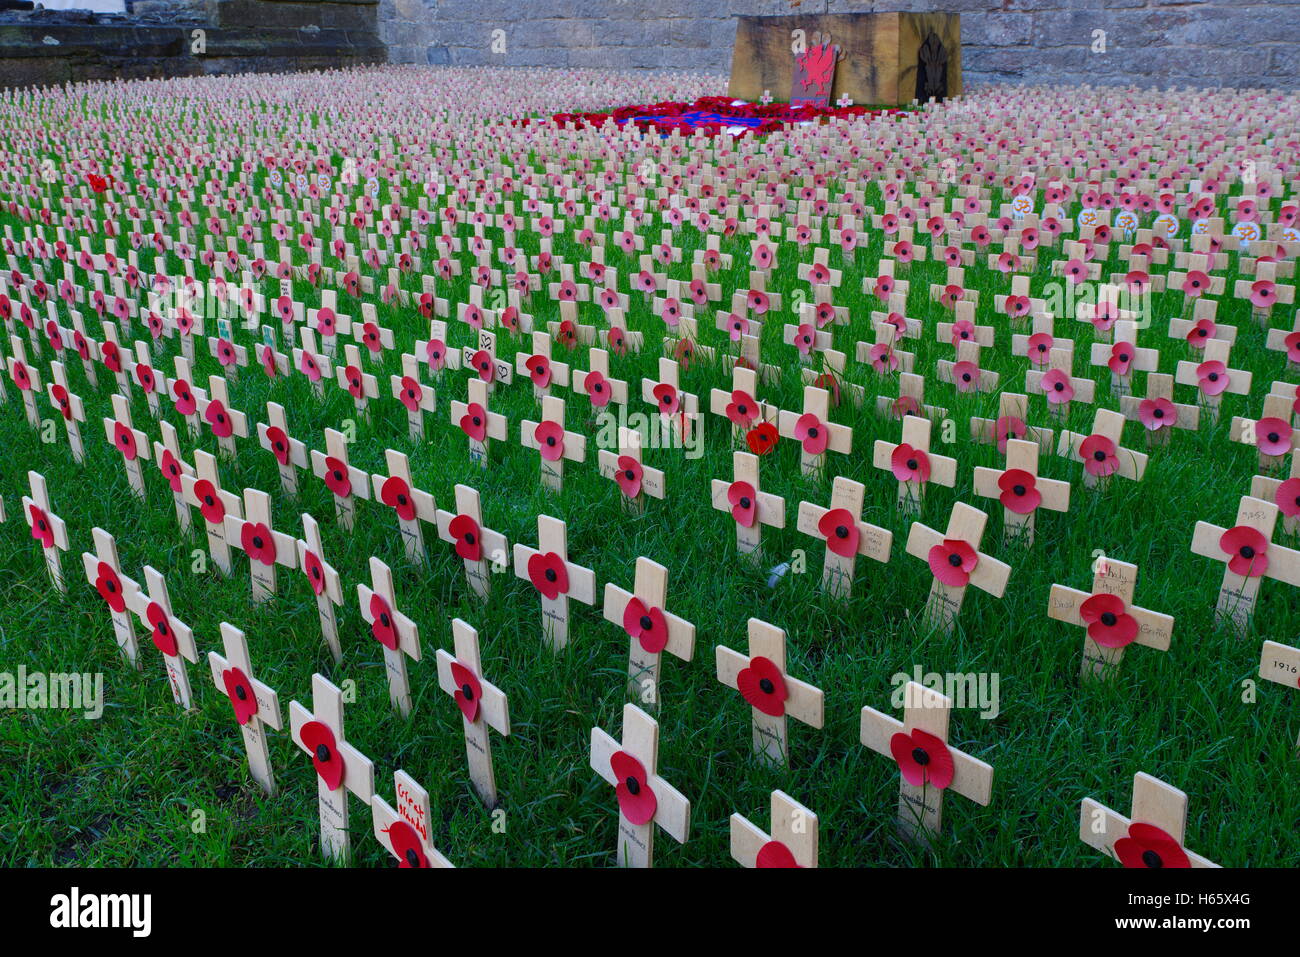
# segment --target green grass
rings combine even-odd
[[[942,529],[956,500],[991,512],[983,547],[1014,569],[1004,600],[972,590],[952,636],[932,634],[917,622],[932,577],[903,549],[911,519],[896,510],[896,482],[869,464],[874,439],[898,440],[900,426],[874,415],[874,395],[898,392],[852,360],[854,339],[872,338],[868,313],[880,305],[856,292],[881,255],[879,236],[845,270],[837,302],[850,307],[853,321],[833,334],[869,399],[861,411],[845,403],[832,417],[855,428],[852,456],[831,456],[831,470],[867,484],[866,518],[895,532],[890,563],[862,562],[851,599],[837,602],[819,592],[823,548],[794,529],[799,501],[828,502],[830,480],[801,477],[796,445],[786,442],[762,463],[764,488],[786,497],[787,529],[765,532],[771,565],[805,548],[809,570],[767,588],[765,572],[737,560],[731,518],[710,508],[709,479],[731,477],[729,430],[709,415],[705,456],[648,450],[646,464],[666,470],[668,497],[632,518],[620,506],[616,486],[598,476],[593,442],[585,464],[568,466],[562,497],[539,488],[537,455],[518,445],[519,421],[538,412],[527,382],[497,391],[492,408],[510,419],[511,442],[495,445],[489,470],[473,467],[447,409],[465,394],[466,372],[445,372],[425,444],[407,440],[405,410],[388,397],[388,376],[428,325],[411,311],[379,306],[380,320],[398,331],[398,346],[378,374],[383,395],[351,451],[353,465],[381,472],[387,446],[409,453],[416,482],[449,508],[458,481],[481,489],[485,524],[518,541],[535,545],[539,512],[568,521],[570,558],[630,589],[636,557],[646,555],[671,569],[668,609],[697,624],[695,660],[664,659],[660,772],[693,801],[693,834],[684,846],[658,835],[658,864],[726,866],[731,812],[766,826],[770,790],[781,787],[820,815],[823,866],[1113,866],[1077,838],[1080,799],[1089,795],[1127,815],[1134,771],[1147,771],[1190,793],[1187,847],[1226,865],[1294,865],[1300,857],[1300,790],[1294,786],[1298,699],[1277,685],[1260,683],[1257,702],[1243,703],[1243,683],[1254,678],[1263,637],[1294,643],[1300,624],[1296,591],[1266,581],[1251,635],[1242,641],[1212,624],[1221,567],[1188,551],[1196,518],[1228,526],[1257,466],[1255,451],[1227,439],[1232,414],[1255,415],[1272,379],[1293,378],[1240,301],[1224,300],[1218,317],[1241,330],[1231,363],[1256,375],[1251,397],[1226,397],[1221,421],[1154,451],[1144,482],[1116,481],[1101,493],[1081,488],[1078,463],[1044,455],[1041,473],[1074,483],[1069,514],[1040,513],[1033,549],[1002,545],[1000,508],[972,495],[972,467],[1000,465],[996,448],[970,442],[967,418],[996,415],[996,395],[962,398],[930,376],[927,399],[951,410],[957,441],[935,449],[959,459],[956,489],[930,488],[922,520]],[[431,792],[436,845],[457,865],[609,865],[614,858],[615,795],[588,767],[589,732],[595,724],[618,736],[628,640],[595,609],[575,604],[569,649],[556,656],[541,643],[539,601],[530,584],[502,574],[486,607],[469,592],[459,559],[431,534],[428,566],[408,563],[389,509],[359,502],[356,532],[340,531],[325,487],[304,472],[299,502],[282,498],[274,462],[251,438],[221,470],[225,488],[273,491],[277,527],[298,534],[300,510],[322,520],[327,555],[344,576],[343,665],[335,667],[320,639],[314,602],[299,574],[281,574],[281,595],[264,610],[251,607],[246,558],[236,551],[234,575],[190,572],[203,535],[181,536],[162,478],[148,463],[149,504],[131,497],[119,457],[102,438],[113,377],[101,370],[99,391],[90,388],[75,357],[64,362],[87,407],[85,467],[74,465],[61,428],[53,445],[28,428],[14,389],[0,413],[0,487],[10,518],[0,531],[0,669],[104,673],[107,708],[97,723],[63,711],[9,711],[0,722],[0,861],[23,865],[293,865],[320,861],[313,768],[283,732],[270,743],[281,794],[269,800],[251,783],[228,700],[211,685],[205,652],[220,648],[218,625],[226,620],[247,631],[256,674],[290,699],[310,703],[310,674],[357,681],[357,699],[346,712],[348,738],[375,761],[377,790],[392,801],[392,771],[403,767]],[[858,744],[859,709],[866,704],[891,713],[891,674],[923,670],[998,673],[1002,708],[995,720],[954,712],[951,743],[996,766],[993,803],[985,809],[949,794],[943,836],[928,850],[898,841],[894,829],[898,774],[893,763]],[[119,659],[105,608],[80,571],[94,525],[115,533],[126,572],[140,581],[146,562],[166,574],[177,616],[193,627],[203,660],[189,669],[198,711],[182,715],[172,701],[160,656],[144,637],[139,674]],[[714,645],[743,649],[750,615],[788,629],[790,673],[825,689],[827,726],[820,732],[792,722],[789,770],[768,769],[750,758],[749,706],[714,679]],[[1136,603],[1176,617],[1170,653],[1132,647],[1115,682],[1079,684],[1082,632],[1045,617],[1052,582],[1087,589],[1094,549],[1140,566]],[[492,741],[507,829],[499,834],[468,786],[459,714],[437,685],[433,649],[451,647],[449,620],[459,615],[480,630],[485,675],[509,695],[513,734]],[[405,721],[390,710],[380,650],[361,621],[354,593],[372,554],[393,566],[400,608],[419,623],[426,659],[410,669],[415,712]],[[233,403],[257,423],[269,399],[285,405],[294,436],[323,449],[323,429],[355,416],[350,397],[331,386],[320,403],[300,375],[271,383],[253,366],[231,388]],[[20,512],[28,467],[43,472],[72,539],[66,597],[52,590]],[[912,266],[908,315],[926,320],[925,337],[904,344],[926,374],[953,350],[934,341],[933,324],[949,317],[927,294],[945,267],[932,261]],[[991,304],[1010,284],[978,267],[967,278],[981,293],[980,321],[998,326],[999,348],[983,358],[1010,391],[1023,391],[1026,360],[1010,356],[1008,323]],[[781,343],[783,317],[771,317],[763,332],[764,359],[784,365],[783,381],[763,394],[783,408],[800,408],[802,387],[793,349]],[[1190,353],[1164,331],[1182,296],[1164,293],[1138,345],[1160,347],[1162,372]],[[355,863],[374,867],[390,861],[370,834],[370,813],[353,800]],[[655,374],[657,347],[612,362],[640,409],[638,380]],[[697,362],[681,378],[707,409],[709,389],[730,386],[729,372]],[[747,286],[748,241],[723,241],[736,260],[723,291]],[[1092,327],[1060,320],[1056,335],[1076,340],[1076,374],[1082,374]],[[789,295],[795,287],[795,248],[785,247],[769,288]],[[656,342],[661,324],[634,293],[628,322]],[[582,399],[566,392],[569,427],[596,434]],[[575,264],[585,260],[569,229],[554,251]],[[136,425],[157,436],[140,393],[132,400]],[[726,347],[708,312],[700,322],[704,344]],[[1070,427],[1088,432],[1093,409],[1076,403]],[[195,384],[219,369],[200,345]],[[1099,405],[1117,408],[1105,373],[1097,373]],[[543,294],[530,309],[540,323],[557,315]],[[1041,296],[1051,254],[1043,251],[1032,291]],[[1042,398],[1033,397],[1030,421],[1048,424]],[[471,330],[452,322],[452,345],[468,344]],[[467,279],[438,295],[466,302]],[[585,348],[555,357],[587,369]],[[320,294],[300,283],[295,294],[311,306]],[[529,347],[501,336],[503,356]],[[1125,444],[1141,447],[1140,429],[1130,426]],[[695,231],[681,231],[689,262]],[[339,311],[360,315],[345,295]],[[186,433],[167,402],[164,415]]]

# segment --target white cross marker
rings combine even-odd
[[[507,696],[483,677],[477,631],[457,617],[452,622],[455,656],[440,648],[436,653],[439,685],[442,690],[453,697],[462,715],[471,784],[487,808],[494,809],[499,803],[492,761],[489,728],[507,737],[510,733]]]
[[[220,626],[225,655],[209,652],[208,658],[215,686],[230,699],[236,721],[240,725],[250,773],[268,795],[274,795],[276,790],[264,725],[279,730],[283,728],[278,696],[275,690],[254,677],[244,632],[223,621]]]

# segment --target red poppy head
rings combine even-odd
[[[877,343],[872,345],[869,351],[869,360],[875,372],[880,373],[887,373],[896,371],[900,365],[900,361],[891,344],[883,343]]]
[[[815,340],[815,330],[811,324],[805,323],[797,327],[794,337],[794,344],[801,355],[807,356],[810,352]]]
[[[729,420],[735,425],[742,428],[750,425],[757,417],[759,409],[757,402],[746,392],[742,390],[734,390],[731,394],[730,402],[726,407],[725,412]]]
[[[905,782],[916,787],[931,786],[940,790],[946,789],[951,783],[954,775],[954,763],[947,745],[940,738],[916,728],[910,734],[902,732],[894,734],[890,741],[890,750],[899,767]]]
[[[398,476],[391,476],[381,485],[380,496],[382,502],[395,510],[399,518],[405,521],[412,521],[416,516],[416,508],[408,485],[405,480]]]
[[[574,322],[568,319],[561,321],[557,334],[557,341],[570,349],[574,348],[577,340],[577,330]],[[614,351],[618,352],[617,347]]]
[[[1129,374],[1134,356],[1134,348],[1132,344],[1125,342],[1119,342],[1112,345],[1110,357],[1108,361],[1108,367],[1116,375],[1125,375]]]
[[[1022,439],[1028,430],[1025,422],[1017,417],[1011,416],[1002,416],[996,420],[994,430],[998,448],[1000,453],[1005,454],[1007,439]]]
[[[677,413],[680,403],[680,397],[677,389],[667,383],[659,383],[652,389],[652,394],[656,401],[659,410],[662,414],[671,416]]]
[[[362,373],[360,369],[353,365],[348,365],[344,371],[344,376],[349,394],[355,399],[360,399],[364,397],[364,383]]]
[[[785,844],[775,840],[770,840],[759,849],[755,864],[756,868],[799,868],[793,854]]]
[[[452,662],[451,667],[452,678],[456,686],[454,698],[465,719],[472,723],[476,721],[479,713],[481,694],[481,682],[475,673],[458,662]]]
[[[763,315],[769,310],[770,304],[769,297],[764,293],[757,290],[752,290],[748,293],[747,300],[747,308],[756,315]]]
[[[397,649],[399,645],[399,638],[392,611],[384,598],[377,593],[372,593],[368,608],[371,621],[371,632],[375,639],[386,648],[393,650]]]
[[[324,480],[327,487],[333,494],[340,498],[348,498],[352,492],[352,485],[349,469],[346,463],[337,458],[330,456],[325,459],[325,471]]]
[[[54,530],[46,513],[33,503],[29,508],[29,523],[32,538],[41,543],[43,548],[48,549],[54,547]]]
[[[138,453],[135,436],[131,429],[120,423],[114,423],[114,443],[116,447],[126,460],[131,461],[135,460]]]
[[[829,443],[829,430],[814,413],[803,413],[796,422],[794,432],[796,439],[802,442],[805,453],[812,455],[817,455],[825,452]]]
[[[964,587],[969,583],[970,575],[978,563],[978,555],[968,542],[958,539],[945,539],[940,543],[935,545],[928,551],[927,560],[933,574],[941,583],[950,587]]]
[[[967,360],[955,362],[952,368],[952,381],[958,392],[966,393],[978,389],[980,378],[980,369],[975,362]]]
[[[1250,300],[1257,308],[1266,309],[1272,306],[1277,300],[1276,284],[1269,280],[1258,280],[1251,285]]]
[[[1090,475],[1097,477],[1105,477],[1114,473],[1119,466],[1115,443],[1104,435],[1096,434],[1085,438],[1079,447],[1079,453],[1083,460],[1085,471]]]
[[[20,391],[30,391],[32,384],[30,375],[24,363],[14,360],[11,376],[13,381]]]
[[[640,494],[641,490],[643,471],[641,464],[631,456],[622,455],[618,458],[615,479],[623,493],[630,499]]]
[[[1080,616],[1087,626],[1088,637],[1101,646],[1111,648],[1123,647],[1131,643],[1139,634],[1139,627],[1135,618],[1127,613],[1124,601],[1116,595],[1101,593],[1087,598],[1080,607]]]
[[[1161,429],[1171,427],[1177,419],[1177,410],[1170,400],[1164,397],[1156,399],[1145,399],[1139,404],[1138,413],[1139,420],[1148,431],[1155,432]]]
[[[742,481],[735,481],[728,487],[727,498],[734,520],[743,527],[752,528],[757,518],[757,493],[750,483]]]
[[[225,513],[225,507],[213,483],[207,480],[197,480],[194,485],[193,492],[199,503],[200,510],[203,517],[209,524],[218,525],[224,521]]]
[[[437,371],[443,368],[445,364],[446,354],[446,346],[441,340],[435,339],[430,339],[426,346],[426,359],[431,371]]]
[[[1031,514],[1040,506],[1042,499],[1041,493],[1036,488],[1036,478],[1032,473],[1018,469],[1008,469],[1002,473],[998,480],[998,486],[1001,491],[999,498],[1002,505],[1011,512],[1018,514]]]
[[[97,577],[95,586],[100,595],[113,612],[124,612],[126,605],[126,597],[121,581],[115,570],[108,563],[100,562],[97,567]]]
[[[955,346],[960,342],[975,339],[975,328],[973,323],[969,320],[962,319],[957,321],[952,324],[951,335],[951,343]]]
[[[316,330],[323,336],[332,336],[336,334],[336,317],[334,311],[327,307],[318,310]]]
[[[614,326],[607,332],[607,338],[610,349],[617,355],[626,355],[629,349],[629,345],[624,330],[620,327]],[[576,333],[569,332],[569,341],[570,349],[576,338]],[[564,341],[565,331],[562,322],[560,333],[560,341]]]
[[[1227,388],[1229,384],[1229,378],[1225,364],[1221,361],[1211,360],[1198,365],[1196,372],[1199,387],[1206,396],[1214,396],[1222,394]]]
[[[549,358],[540,354],[529,356],[526,364],[532,381],[535,386],[542,388],[549,386],[552,376],[551,364]]]
[[[1283,343],[1289,362],[1296,364],[1300,364],[1300,332],[1292,332],[1285,337]]]
[[[423,845],[415,828],[407,822],[399,819],[385,830],[394,854],[399,859],[398,868],[427,868],[431,866],[424,851]]]
[[[470,403],[467,408],[467,412],[461,419],[459,424],[461,428],[469,438],[475,441],[482,442],[486,435],[488,417],[485,409],[479,403]]]
[[[213,435],[218,438],[227,438],[233,434],[233,424],[230,416],[224,406],[219,400],[214,399],[209,402],[203,416],[210,425]]]
[[[266,430],[266,437],[273,455],[279,464],[288,466],[290,457],[290,442],[284,430],[275,426],[269,426]]]
[[[342,757],[338,754],[334,735],[328,726],[318,721],[309,721],[300,728],[300,738],[304,746],[312,756],[312,763],[318,775],[331,791],[337,790],[344,780],[345,768]]]
[[[178,643],[170,620],[164,609],[157,602],[151,602],[146,610],[146,621],[152,630],[151,637],[154,644],[161,653],[169,657],[175,657],[178,653]]]
[[[1280,483],[1275,494],[1275,501],[1283,515],[1290,517],[1300,515],[1300,477],[1288,479]]]
[[[1115,854],[1126,868],[1190,868],[1191,864],[1184,849],[1169,835],[1159,828],[1149,824],[1135,822],[1129,825],[1127,837],[1117,840],[1114,845]]]
[[[779,439],[779,434],[775,425],[769,422],[763,422],[747,432],[746,439],[748,446],[753,453],[759,455],[766,455],[776,447]]]
[[[492,360],[492,355],[485,350],[478,350],[472,358],[471,364],[483,381],[489,383],[493,382],[495,375],[495,366]]]
[[[564,429],[559,423],[552,421],[543,421],[537,424],[534,434],[542,458],[547,461],[556,461],[562,458],[564,451]]]
[[[1256,422],[1256,441],[1257,447],[1261,453],[1273,456],[1283,456],[1291,451],[1292,429],[1289,423],[1281,418],[1267,417]]]
[[[72,420],[73,411],[69,394],[63,386],[56,383],[51,385],[50,390],[51,396],[65,420]]]
[[[1210,319],[1202,319],[1197,321],[1187,335],[1186,339],[1191,349],[1204,350],[1206,340],[1214,337],[1217,332],[1217,324]]]
[[[632,597],[625,608],[622,621],[625,630],[631,638],[638,640],[642,648],[648,653],[657,654],[665,648],[668,642],[668,628],[662,610],[656,607],[649,608],[638,598]]]
[[[1219,544],[1222,551],[1229,556],[1228,567],[1235,574],[1247,577],[1259,577],[1265,574],[1268,567],[1267,550],[1270,542],[1260,531],[1249,526],[1239,525],[1227,530],[1221,537]]]
[[[826,539],[828,550],[843,557],[851,557],[857,553],[859,542],[859,530],[857,522],[847,508],[831,509],[824,513],[818,524],[819,533]]]
[[[319,596],[325,593],[327,582],[324,566],[318,555],[309,550],[304,552],[303,567],[304,573],[314,594]]]
[[[270,529],[264,523],[245,522],[241,531],[241,546],[251,560],[269,567],[275,563],[276,557],[275,541]]]
[[[744,699],[752,706],[764,714],[776,717],[784,715],[787,692],[784,682],[784,676],[774,662],[767,658],[759,656],[751,658],[747,667],[741,670],[737,676],[737,686]]]
[[[197,405],[189,383],[181,378],[172,383],[172,392],[175,407],[178,413],[186,416],[191,415],[196,411]]]
[[[646,771],[640,761],[624,751],[618,751],[612,755],[610,761],[611,769],[617,782],[616,794],[621,814],[630,822],[637,825],[646,824],[653,820],[657,809],[657,799],[649,785]]]
[[[931,472],[928,456],[924,451],[917,449],[906,443],[900,443],[895,449],[891,456],[891,470],[895,478],[901,482],[915,482],[924,483],[928,482]]]
[[[598,371],[587,372],[584,382],[584,388],[593,406],[601,409],[608,404],[612,397],[612,391],[606,378]]]
[[[555,600],[560,594],[568,594],[569,584],[566,564],[556,552],[535,552],[527,561],[527,570],[530,580],[539,593],[549,600]]]
[[[237,668],[228,668],[222,674],[223,684],[234,711],[237,722],[244,726],[259,711],[252,684],[243,671]]]
[[[1074,390],[1070,375],[1063,369],[1050,369],[1043,377],[1041,381],[1047,402],[1052,405],[1059,405],[1067,403],[1074,398]]]
[[[449,524],[448,529],[449,533],[455,540],[455,547],[456,553],[466,560],[477,561],[481,559],[482,553],[481,533],[478,523],[470,516],[463,513],[454,517]]]

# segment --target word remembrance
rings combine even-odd
[[[501,66],[415,65],[214,74],[241,61],[217,56],[183,76],[0,90],[0,693],[4,859],[20,866],[731,868],[1073,868],[1113,882],[1122,868],[1296,868],[1300,849],[1300,94],[1280,90],[963,85],[956,14],[808,16],[793,5],[779,21],[817,57],[742,71],[771,81],[754,96],[728,95],[722,74],[505,66],[537,22],[506,28]],[[791,46],[750,23],[736,56],[794,58]],[[306,924],[355,923],[356,909],[332,887]],[[1090,920],[1124,917],[1125,898],[1079,888]],[[791,105],[781,100],[813,70],[826,81]],[[284,17],[317,4],[240,0]],[[1142,882],[1143,894],[1183,893],[1165,874]],[[1189,905],[1179,918],[1239,917]],[[639,65],[662,50],[618,47]]]

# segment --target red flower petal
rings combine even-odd
[[[41,543],[42,547],[47,549],[54,546],[54,531],[46,513],[33,503],[29,508],[29,524],[32,538]]]
[[[334,457],[326,457],[325,462],[325,473],[324,480],[328,489],[339,498],[348,498],[352,492],[352,484],[349,470],[346,463]]]
[[[927,560],[933,574],[942,583],[951,587],[964,587],[969,583],[970,573],[978,563],[978,555],[966,541],[957,539],[946,539],[931,548],[928,553]]]
[[[765,455],[772,451],[779,439],[779,433],[775,425],[769,422],[763,422],[747,432],[746,439],[748,446],[753,453],[759,455]]]
[[[891,455],[891,471],[895,478],[901,482],[915,481],[923,483],[928,482],[931,472],[928,456],[924,451],[917,449],[906,443],[900,443]]]
[[[797,868],[801,866],[797,864],[793,854],[786,845],[778,841],[770,840],[761,847],[756,858],[756,868]]]
[[[909,734],[900,732],[891,737],[890,750],[899,767],[905,781],[914,787],[932,786],[940,790],[946,789],[951,783],[954,775],[954,763],[948,747],[941,739],[917,728]]]
[[[1161,829],[1149,824],[1137,822],[1130,824],[1127,837],[1116,841],[1114,847],[1116,855],[1126,868],[1190,868],[1191,864],[1183,848],[1169,835]]]
[[[999,499],[1002,505],[1011,512],[1018,514],[1031,514],[1041,505],[1042,495],[1036,488],[1036,478],[1032,473],[1018,469],[1008,469],[999,476],[998,485],[1001,492]]]
[[[818,522],[818,531],[826,539],[828,549],[835,554],[845,557],[851,557],[857,553],[859,542],[859,529],[856,521],[848,509],[840,508],[827,511]]]
[[[656,607],[648,609],[639,598],[633,597],[625,608],[622,622],[625,630],[631,638],[637,639],[644,650],[649,653],[656,654],[663,651],[668,642],[668,628],[662,610]]]
[[[652,821],[657,810],[657,800],[648,783],[648,779],[643,765],[637,759],[623,751],[618,751],[611,756],[610,765],[617,782],[616,793],[621,813],[633,824],[642,825]]]
[[[466,719],[472,723],[476,721],[479,713],[481,695],[482,691],[479,678],[470,670],[457,662],[452,662],[450,668],[453,680],[458,688],[454,694],[454,700]]]
[[[1088,636],[1100,646],[1114,648],[1127,646],[1137,637],[1139,630],[1137,620],[1127,613],[1124,601],[1116,595],[1101,593],[1087,598],[1080,607],[1080,616],[1087,626]]]
[[[197,480],[193,486],[194,495],[198,499],[201,514],[208,523],[215,525],[221,524],[224,520],[226,510],[224,504],[212,482],[208,480]]]
[[[541,421],[537,426],[534,433],[534,437],[538,444],[541,456],[545,461],[556,461],[562,458],[564,453],[564,429],[559,423],[552,421]]]
[[[784,714],[787,692],[784,681],[784,677],[774,662],[764,657],[754,657],[749,660],[749,665],[737,674],[737,683],[738,689],[746,701],[753,707],[770,716],[778,717]]]
[[[757,518],[757,493],[750,483],[742,481],[735,481],[728,487],[727,498],[733,517],[738,524],[746,528],[752,528]]]
[[[425,853],[420,837],[414,827],[404,820],[396,820],[386,831],[394,854],[399,860],[398,868],[429,868],[430,864]]]
[[[270,529],[262,523],[245,522],[241,531],[241,547],[249,556],[250,560],[258,562],[269,567],[275,564],[276,552],[274,538]]]
[[[222,677],[225,690],[234,710],[236,720],[241,725],[245,725],[259,710],[252,684],[248,677],[239,668],[229,668],[223,672]]]
[[[462,558],[472,561],[479,561],[482,556],[481,532],[478,523],[470,516],[463,513],[454,517],[449,524],[448,530],[455,540],[455,550]]]
[[[1229,529],[1221,536],[1219,545],[1222,551],[1230,556],[1228,564],[1230,571],[1236,574],[1248,577],[1261,577],[1268,569],[1268,559],[1267,552],[1269,541],[1261,532],[1249,526],[1242,525]]]
[[[399,638],[391,609],[385,599],[377,593],[373,593],[368,608],[371,619],[371,632],[375,639],[382,645],[391,650],[397,649],[399,642]]]
[[[341,755],[337,752],[334,734],[328,726],[318,721],[309,721],[300,728],[300,739],[311,755],[313,765],[318,775],[331,791],[337,790],[344,780],[345,766]]]
[[[319,595],[324,594],[327,586],[327,579],[322,561],[314,552],[307,550],[304,553],[303,567],[304,573],[314,594]]]
[[[178,653],[178,643],[171,623],[164,609],[155,602],[151,602],[146,610],[146,620],[152,630],[151,637],[154,644],[162,654],[174,658]]]
[[[640,463],[630,456],[623,455],[618,458],[615,479],[624,495],[629,498],[635,498],[641,491],[643,471]]]
[[[383,503],[393,508],[399,517],[405,521],[412,521],[416,516],[416,507],[411,495],[411,490],[405,480],[398,476],[391,476],[382,484],[380,496]]]
[[[561,594],[568,594],[569,584],[566,564],[556,552],[535,552],[527,561],[527,570],[531,584],[547,599],[554,600]]]
[[[829,430],[814,413],[803,413],[796,422],[794,432],[796,439],[801,440],[804,451],[810,455],[817,455],[825,452],[829,443]]]
[[[467,408],[467,412],[461,419],[459,425],[468,437],[475,441],[482,442],[486,435],[488,417],[485,409],[479,403],[470,403]]]

